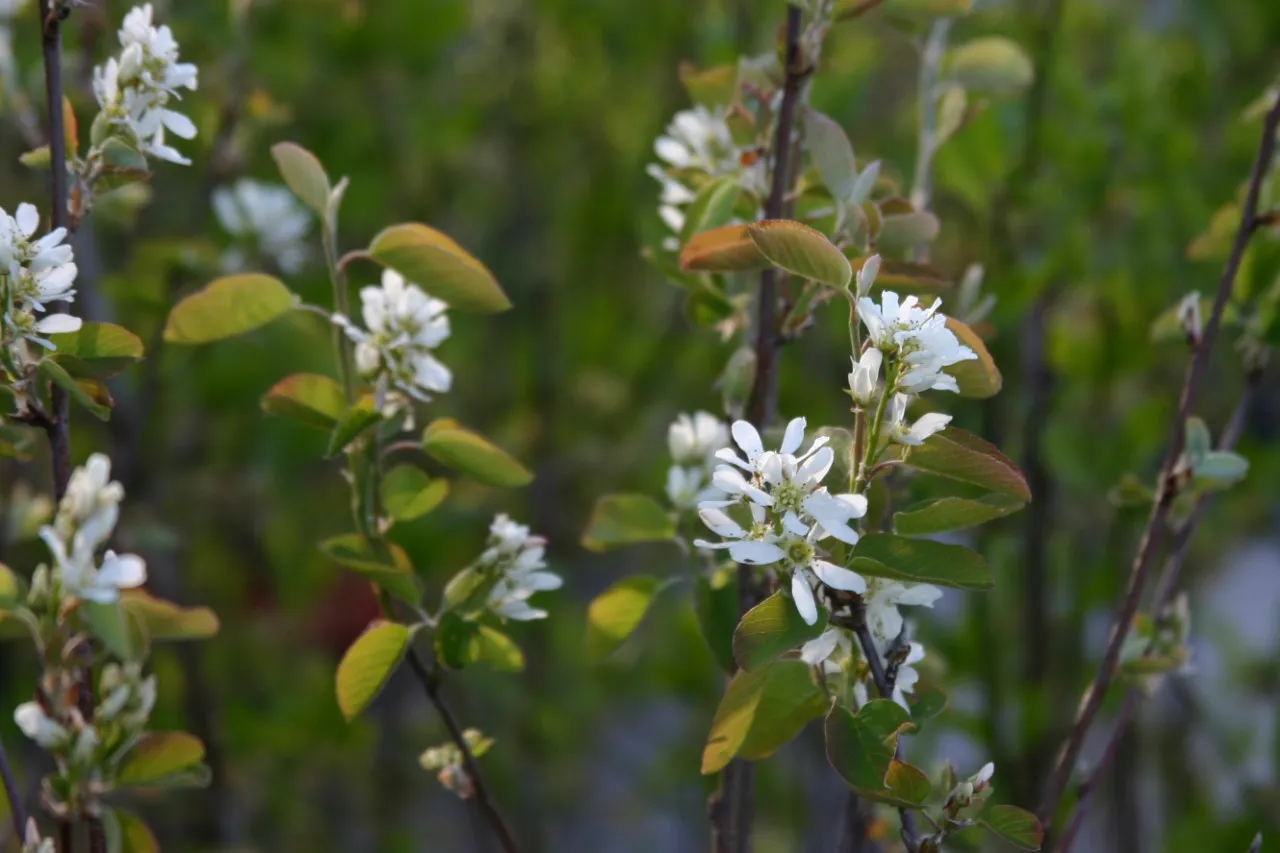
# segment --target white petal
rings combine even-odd
[[[824,446],[806,460],[801,466],[796,475],[796,480],[805,485],[814,485],[820,482],[826,475],[834,463],[834,453],[832,449]]]
[[[806,419],[801,416],[790,421],[787,426],[785,432],[779,452],[783,454],[794,454],[800,447],[803,441],[806,425]]]
[[[807,581],[803,576],[803,572],[795,571],[792,577],[792,596],[798,611],[806,623],[813,626],[817,620],[817,608],[813,593]]]
[[[99,580],[103,583],[119,588],[132,588],[142,585],[146,579],[145,563],[140,557],[131,554],[117,555],[111,551],[107,551],[104,557],[102,565],[99,571]]]
[[[801,649],[801,659],[806,663],[812,666],[828,659],[835,650],[838,643],[839,630],[834,628],[828,628],[822,635],[804,644]]]
[[[42,333],[49,334],[67,333],[79,330],[82,326],[81,318],[67,314],[51,314],[39,321],[36,325],[36,330]]]
[[[803,523],[794,511],[788,511],[784,516],[782,520],[784,529],[793,534],[799,536],[806,536],[810,531],[809,526]]]
[[[16,211],[15,220],[20,230],[25,237],[29,237],[36,231],[39,226],[40,219],[37,208],[32,204],[23,202],[19,205]]]
[[[520,582],[523,587],[536,591],[546,591],[560,588],[563,584],[563,579],[557,574],[550,572],[533,572],[521,577]]]
[[[752,565],[764,565],[774,563],[784,558],[786,554],[782,549],[773,543],[751,540],[745,540],[732,543],[729,547],[730,556],[737,562]]]
[[[764,451],[762,440],[756,428],[745,420],[739,420],[734,422],[731,429],[734,440],[746,454],[748,461],[753,463]]]
[[[723,537],[737,539],[742,539],[747,535],[747,531],[721,510],[713,508],[701,508],[698,514],[704,524],[714,532]]]
[[[865,592],[867,588],[866,581],[859,575],[852,571],[823,560],[815,559],[811,565],[815,573],[822,582],[831,588],[861,594]]]
[[[897,598],[897,604],[911,606],[924,606],[931,607],[942,595],[942,589],[926,584],[919,584],[905,589]]]
[[[180,113],[166,109],[162,111],[161,118],[166,128],[182,139],[191,139],[196,136],[197,128],[190,118]]]

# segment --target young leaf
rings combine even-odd
[[[586,643],[588,658],[597,663],[603,660],[624,642],[638,626],[643,619],[660,587],[659,579],[646,575],[639,575],[626,578],[613,585],[594,599],[588,609],[588,623]]]
[[[455,420],[442,418],[435,421],[426,428],[423,435],[423,448],[427,454],[453,469],[480,482],[500,487],[515,488],[524,486],[531,482],[533,475],[513,457],[478,434],[461,426]]]
[[[518,672],[524,670],[525,660],[522,651],[510,637],[495,628],[485,625],[481,625],[474,641],[476,648],[476,660],[488,664],[496,670],[503,672]]]
[[[79,130],[77,118],[69,98],[64,96],[62,100],[63,126],[65,149],[69,158],[77,156],[79,150]]]
[[[814,163],[824,183],[835,198],[846,202],[852,199],[858,176],[853,148],[846,133],[837,122],[822,113],[810,109],[805,120],[806,143]]]
[[[490,271],[479,261],[446,235],[422,224],[408,223],[390,226],[375,237],[367,250],[371,256],[458,310],[482,313],[496,313],[510,309],[511,303]]]
[[[800,223],[787,220],[767,220],[746,226],[749,236],[764,257],[774,265],[790,273],[837,288],[847,288],[852,276],[852,270],[848,260],[821,232]]]
[[[362,399],[342,414],[332,430],[326,452],[326,457],[331,458],[342,452],[359,436],[382,420],[381,412],[376,408],[371,396]]]
[[[142,340],[125,328],[108,323],[84,322],[79,330],[68,333],[51,335],[50,340],[57,348],[52,357],[74,378],[106,379],[145,357]]]
[[[42,145],[25,152],[19,156],[19,162],[26,167],[33,169],[46,169],[50,167],[51,159],[51,152],[48,145]]]
[[[695,610],[702,633],[716,661],[726,673],[733,674],[737,668],[733,651],[734,634],[739,611],[739,597],[736,569],[720,569],[709,575],[700,572],[695,583]]]
[[[1024,506],[1022,502],[1006,495],[992,494],[975,499],[955,497],[945,497],[914,506],[893,514],[894,532],[908,536],[926,536],[975,526],[1016,512]]]
[[[199,738],[184,732],[148,732],[126,754],[120,766],[117,781],[121,786],[141,786],[161,784],[167,779],[201,762],[205,754],[205,747]]]
[[[872,800],[905,806],[917,805],[928,797],[930,785],[923,773],[894,758],[899,734],[914,728],[906,711],[890,700],[876,699],[864,704],[855,716],[845,707],[835,706],[828,715],[824,727],[827,757],[833,768],[859,795]]]
[[[294,307],[296,298],[283,283],[273,277],[261,274],[241,274],[216,279],[201,290],[182,299],[171,311],[164,332],[164,340],[171,343],[194,344],[206,343],[241,335],[261,327],[283,315]]]
[[[853,558],[848,567],[853,571],[863,575],[974,590],[988,589],[994,585],[990,571],[981,555],[963,546],[946,544],[926,539],[912,539],[887,533],[872,533],[862,537],[854,547]]]
[[[597,501],[581,541],[585,549],[598,552],[620,546],[645,542],[671,541],[676,532],[675,524],[669,513],[654,500],[643,494],[615,494],[601,496]]]
[[[25,582],[7,566],[0,562],[0,611],[9,610],[21,605],[26,596]]]
[[[141,625],[148,639],[152,641],[175,641],[205,639],[215,636],[219,629],[219,622],[215,613],[207,607],[187,608],[153,596],[143,589],[122,590],[121,604],[125,611]]]
[[[744,670],[752,671],[821,634],[826,629],[827,613],[822,610],[815,625],[806,624],[791,599],[780,592],[776,592],[746,613],[734,632],[732,645],[734,658]]]
[[[133,661],[138,659],[141,653],[143,644],[139,641],[135,627],[131,622],[128,614],[119,602],[103,603],[83,601],[79,609],[82,617],[89,627],[92,633],[110,652],[126,661]]]
[[[474,643],[480,628],[478,623],[465,619],[455,611],[447,611],[441,615],[434,639],[436,652],[439,660],[452,669],[460,669],[474,662],[476,658],[476,650]]]
[[[1199,489],[1218,490],[1226,489],[1244,479],[1249,469],[1249,463],[1247,459],[1233,452],[1225,451],[1209,451],[1203,455],[1193,468],[1195,484]]]
[[[390,544],[388,555],[379,555],[361,535],[353,533],[333,537],[324,541],[319,546],[322,552],[339,564],[367,578],[391,594],[416,607],[421,601],[421,591],[418,580],[407,554],[398,545]]]
[[[336,693],[339,706],[345,718],[349,721],[355,718],[381,691],[405,655],[413,633],[407,626],[377,619],[348,649],[338,667],[336,678]]]
[[[693,103],[708,107],[717,107],[731,104],[737,96],[738,70],[735,64],[727,64],[707,69],[699,69],[690,62],[682,62],[679,67],[680,79]]]
[[[680,268],[687,271],[724,272],[759,270],[768,267],[770,263],[751,238],[745,225],[726,225],[696,234],[683,246],[680,256]]]
[[[970,91],[999,95],[1015,94],[1030,86],[1034,79],[1034,69],[1032,61],[1021,47],[1009,39],[998,36],[988,36],[973,40],[950,51],[945,64],[951,78]]]
[[[112,808],[103,810],[103,821],[105,832],[108,837],[108,853],[160,853],[160,845],[148,825],[137,815],[127,811]]]
[[[328,222],[326,218],[329,199],[332,191],[329,179],[322,164],[311,152],[292,142],[280,142],[270,149],[285,182],[294,193],[324,221]]]
[[[938,688],[928,688],[921,690],[917,690],[914,700],[909,702],[910,706],[910,714],[912,721],[918,725],[939,715],[948,705],[948,695]]]
[[[318,374],[302,373],[290,376],[280,381],[262,397],[261,406],[264,412],[292,419],[304,424],[331,432],[346,408],[346,400],[341,387],[332,378]]]
[[[910,466],[920,470],[968,483],[1027,502],[1032,498],[1025,479],[1014,463],[988,442],[964,430],[951,426],[928,439],[923,445],[913,448],[907,461]]]
[[[937,238],[940,230],[940,223],[935,215],[927,211],[917,211],[908,213],[884,215],[876,241],[877,247],[889,250],[903,249],[931,242]]]
[[[680,237],[681,243],[687,243],[694,235],[704,231],[722,226],[732,218],[741,187],[736,177],[726,176],[709,183],[701,189],[685,211],[685,220]]]
[[[443,478],[432,479],[419,468],[406,464],[397,466],[384,474],[381,485],[381,497],[383,509],[396,521],[406,521],[418,518],[434,510],[448,496],[449,482]]]
[[[978,822],[988,830],[1006,842],[1022,850],[1036,851],[1040,849],[1043,842],[1044,830],[1038,819],[1031,813],[1011,805],[996,805],[984,810]]]
[[[703,774],[717,773],[738,755],[754,760],[766,757],[790,740],[811,720],[822,715],[828,706],[828,700],[814,682],[808,666],[799,660],[775,660],[752,672],[740,671],[730,682],[717,710],[703,755],[701,770]]]
[[[104,421],[110,419],[111,407],[95,398],[87,386],[74,379],[58,364],[50,358],[46,358],[39,362],[39,372],[46,378],[65,391],[69,397],[96,417]]]
[[[944,372],[948,373],[956,379],[961,397],[984,399],[995,395],[1002,389],[1002,376],[984,343],[972,330],[968,325],[952,317],[946,317],[946,325],[956,336],[961,344],[968,347],[976,353],[979,358],[962,361],[944,368]]]

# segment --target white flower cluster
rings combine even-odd
[[[241,240],[254,242],[261,254],[272,259],[282,272],[294,274],[301,270],[307,257],[303,239],[311,228],[311,219],[308,211],[291,191],[281,185],[264,184],[244,177],[228,187],[220,187],[212,193],[212,205],[218,221],[228,233]],[[234,249],[224,255],[223,266],[230,272],[246,268],[246,260],[242,251]]]
[[[717,463],[715,453],[729,442],[729,431],[724,422],[708,412],[700,411],[691,415],[681,413],[668,429],[668,445],[673,462],[667,473],[666,493],[673,506],[681,510],[691,509],[701,501],[715,499],[721,496],[721,492],[709,483]]]
[[[736,562],[752,565],[775,565],[790,577],[790,589],[798,611],[807,623],[814,624],[818,616],[815,588],[820,582],[831,588],[860,594],[866,591],[866,582],[861,576],[822,558],[819,543],[832,537],[851,545],[859,540],[850,522],[866,514],[866,497],[853,494],[831,494],[820,483],[834,464],[834,453],[825,437],[816,438],[804,454],[796,455],[804,442],[806,419],[797,417],[788,424],[779,451],[765,451],[759,432],[745,420],[733,423],[732,434],[745,459],[728,447],[715,453],[724,464],[717,467],[712,481],[727,497],[722,500],[706,500],[700,504],[699,514],[705,525],[724,539],[720,542],[694,540],[697,547],[726,550]],[[746,511],[740,519],[734,519],[726,510]]]
[[[52,301],[72,301],[77,270],[71,246],[64,244],[67,233],[65,228],[56,228],[43,237],[33,239],[40,225],[39,213],[33,204],[21,203],[12,217],[0,207],[0,291],[3,295],[4,338],[21,337],[52,350],[53,346],[43,335],[75,331],[81,327],[80,318],[59,313],[37,318]]]
[[[557,589],[563,584],[562,578],[553,572],[545,571],[545,538],[531,535],[529,527],[514,522],[506,514],[498,514],[491,525],[488,546],[475,565],[482,572],[495,575],[499,578],[489,594],[488,604],[494,613],[506,619],[525,621],[546,618],[548,612],[530,606],[527,601],[537,592]]]
[[[425,750],[420,757],[419,762],[423,769],[437,774],[437,778],[444,787],[464,799],[469,799],[474,793],[474,784],[466,770],[463,752],[453,741]],[[487,737],[478,729],[468,728],[463,733],[463,738],[474,759],[478,758],[487,752],[494,743],[493,738]]]
[[[121,483],[110,480],[111,461],[104,454],[93,454],[84,465],[73,472],[53,524],[44,526],[40,532],[54,559],[52,571],[42,564],[33,577],[31,595],[34,602],[51,596],[53,600],[79,599],[108,604],[118,600],[121,589],[138,587],[146,581],[145,563],[139,556],[129,554],[119,555],[108,549],[99,564],[96,553],[111,537],[119,514],[119,504],[124,495]]]
[[[655,153],[663,165],[651,164],[646,171],[661,184],[659,215],[667,227],[678,234],[684,226],[685,216],[684,208],[696,198],[696,189],[690,185],[690,178],[713,179],[732,175],[737,176],[745,190],[761,195],[767,191],[767,175],[765,163],[753,149],[740,147],[735,141],[726,120],[727,108],[708,109],[702,105],[691,109],[678,112],[667,127],[666,132],[655,140]],[[677,240],[668,237],[663,247],[673,251],[680,247]]]
[[[171,99],[180,99],[180,89],[197,89],[197,69],[194,64],[178,62],[179,47],[168,26],[154,26],[152,5],[134,7],[127,15],[118,34],[122,50],[119,60],[112,58],[94,70],[93,88],[102,112],[99,118],[145,155],[188,166],[191,161],[165,142],[166,130],[184,139],[192,139],[196,133],[196,126],[188,117],[166,107]]]
[[[451,332],[446,303],[427,294],[417,285],[406,281],[401,275],[391,270],[384,270],[380,285],[361,288],[362,314],[367,329],[360,329],[339,313],[332,318],[356,344],[356,366],[361,375],[376,382],[380,398],[388,391],[387,384],[392,384],[420,401],[429,401],[432,393],[448,392],[452,383],[452,372],[435,357],[433,350],[449,337]]]

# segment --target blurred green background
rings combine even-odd
[[[498,317],[453,314],[454,334],[440,354],[455,372],[455,390],[428,407],[482,430],[536,469],[532,487],[508,493],[458,481],[445,507],[395,533],[428,583],[438,586],[479,552],[493,512],[507,511],[545,535],[566,589],[540,598],[551,619],[514,628],[530,664],[521,676],[471,669],[450,679],[448,694],[464,721],[498,738],[483,765],[529,851],[706,850],[705,792],[697,761],[722,683],[683,596],[670,596],[608,664],[588,666],[582,641],[589,598],[627,572],[678,573],[679,554],[664,546],[593,556],[576,545],[595,496],[617,490],[661,492],[667,424],[677,412],[719,408],[711,384],[733,349],[686,321],[681,296],[640,255],[660,238],[655,182],[644,173],[654,138],[687,102],[675,70],[681,59],[705,66],[768,49],[786,8],[780,0],[650,0],[644,4],[574,0],[192,0],[157,4],[201,78],[185,106],[200,126],[189,168],[160,165],[141,209],[104,204],[76,239],[84,314],[128,325],[149,342],[149,360],[117,380],[111,425],[75,421],[75,459],[108,447],[129,493],[118,541],[147,557],[155,592],[217,610],[224,630],[213,642],[157,651],[158,727],[187,727],[209,742],[213,788],[136,802],[169,851],[484,851],[469,810],[416,766],[418,754],[445,734],[409,679],[398,677],[370,715],[345,725],[332,698],[335,660],[374,612],[362,586],[318,554],[315,540],[350,529],[344,482],[322,456],[324,435],[260,414],[259,397],[282,376],[301,370],[331,373],[327,327],[301,313],[245,338],[205,349],[162,346],[158,333],[172,300],[204,283],[227,242],[208,205],[211,190],[242,175],[277,181],[269,145],[294,139],[352,182],[343,212],[343,247],[358,247],[391,222],[424,221],[450,234],[492,268],[516,306]],[[920,629],[953,704],[928,736],[911,742],[912,761],[929,768],[949,757],[966,773],[994,757],[999,798],[1029,806],[1100,649],[1143,515],[1114,508],[1105,495],[1128,471],[1150,479],[1159,462],[1187,355],[1179,340],[1152,342],[1151,321],[1188,291],[1215,289],[1222,255],[1187,250],[1246,179],[1259,129],[1240,115],[1277,77],[1280,7],[1274,0],[1028,0],[986,3],[955,25],[953,38],[1005,34],[1030,52],[1041,78],[1026,96],[993,102],[937,159],[935,207],[944,224],[933,262],[954,275],[980,262],[997,303],[990,345],[1007,382],[994,401],[948,403],[958,423],[1000,444],[1032,477],[1034,508],[984,528],[975,543],[994,566],[998,587],[988,595],[951,593]],[[1078,850],[1245,851],[1255,830],[1280,833],[1276,699],[1280,686],[1280,543],[1276,538],[1280,413],[1270,370],[1240,446],[1253,465],[1247,483],[1212,506],[1188,562],[1199,669],[1148,704],[1097,801]],[[915,42],[874,15],[833,30],[812,101],[847,128],[859,156],[908,181],[915,155]],[[761,766],[757,851],[828,851],[839,832],[843,792],[812,731]],[[831,309],[814,333],[784,352],[781,412],[816,425],[847,420],[844,311]],[[22,169],[21,93],[41,103],[37,23],[30,7],[12,23],[16,56],[0,123],[0,206],[45,199],[44,175]],[[91,115],[87,70],[113,50],[124,3],[102,0],[72,11],[66,42],[73,103]],[[44,461],[0,463],[5,563],[24,568],[41,558],[41,546],[17,531],[31,494],[48,491]],[[1217,434],[1244,385],[1231,329],[1221,341],[1200,411]],[[23,648],[0,647],[0,705],[10,709],[29,694],[33,668]],[[1277,271],[1275,243],[1262,240],[1239,279],[1242,296],[1271,288]],[[310,265],[288,283],[312,302],[329,302],[317,244]],[[21,778],[34,785],[40,758],[19,745]],[[21,738],[5,714],[0,735],[12,749]]]

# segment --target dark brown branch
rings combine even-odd
[[[1280,124],[1280,97],[1265,117],[1262,137],[1251,175],[1241,221],[1203,334],[1193,353],[1181,393],[1157,487],[1157,495],[1131,569],[1120,611],[1115,621],[1100,668],[1086,694],[1048,782],[1037,814],[1044,823],[1050,823],[1070,779],[1087,733],[1100,709],[1118,667],[1122,645],[1139,606],[1178,487],[1175,469],[1184,450],[1186,423],[1192,412],[1245,249],[1258,226],[1258,202],[1261,186],[1272,161],[1277,129]]]
[[[855,633],[869,666],[874,684],[882,698],[892,700],[897,673],[896,667],[890,672],[886,672],[864,618],[860,614],[853,627]],[[914,853],[919,849],[918,830],[913,811],[907,808],[898,808],[901,819],[903,840],[909,853]],[[895,754],[901,756],[901,742],[896,745]]]
[[[17,785],[2,742],[0,744],[0,776],[9,805],[9,809],[16,838],[20,844],[25,836],[26,817],[20,793]]]
[[[1117,754],[1121,743],[1136,711],[1142,695],[1137,689],[1130,687],[1108,740],[1098,761],[1078,788],[1077,801],[1057,846],[1061,853],[1067,853],[1080,829],[1092,797]],[[1207,493],[1198,498],[1189,516],[1174,534],[1171,544],[1171,553],[1157,584],[1152,613],[1158,618],[1173,601],[1178,587],[1178,582],[1191,539],[1204,514],[1210,498]],[[1248,383],[1217,445],[1220,451],[1232,451],[1242,432],[1245,420],[1257,390],[1261,375],[1256,372],[1249,377]],[[1154,648],[1155,637],[1147,646],[1148,653]]]
[[[473,786],[473,797],[492,829],[505,853],[519,853],[520,848],[489,790],[485,780],[453,712],[440,693],[440,681],[437,673],[428,668],[416,651],[411,649],[407,656],[410,667],[421,684],[429,700],[440,715],[453,742],[462,754],[464,768]]]

